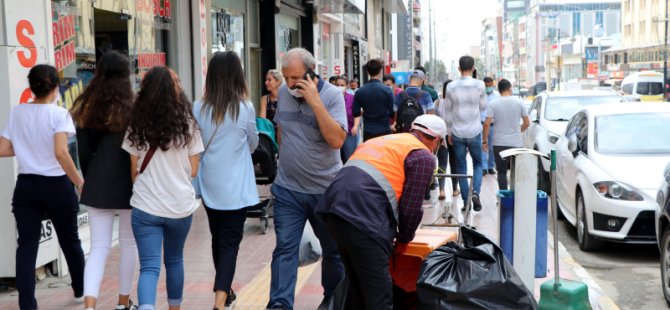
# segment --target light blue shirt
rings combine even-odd
[[[203,203],[209,208],[219,210],[237,210],[258,204],[259,200],[251,154],[256,148],[258,144],[258,133],[256,128],[254,107],[248,102],[241,102],[238,119],[234,122],[228,112],[221,126],[216,130],[217,124],[212,120],[211,110],[204,113],[201,112],[203,104],[200,100],[194,103],[194,114],[202,133],[202,139],[207,152],[201,154],[199,172],[194,182],[199,186]],[[208,147],[206,147],[215,130],[216,133]]]

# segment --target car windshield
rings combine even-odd
[[[596,149],[599,153],[608,154],[670,154],[670,125],[670,113],[641,113],[639,114],[630,114],[601,116],[595,118],[595,139]]]
[[[637,89],[637,94],[644,95],[659,95],[663,93],[662,84],[661,82],[638,82]]]
[[[555,97],[547,99],[544,119],[551,121],[567,121],[579,111],[587,106],[598,104],[613,103],[625,101],[622,97],[616,96],[604,96],[586,96],[564,97]]]

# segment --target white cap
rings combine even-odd
[[[422,132],[430,136],[435,137],[440,137],[443,139],[445,139],[447,132],[446,123],[442,118],[435,115],[428,114],[424,114],[417,117],[412,124],[411,129],[417,130]]]

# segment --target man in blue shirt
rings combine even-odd
[[[380,59],[372,59],[364,66],[370,77],[369,81],[356,91],[353,104],[353,117],[363,116],[363,137],[364,141],[391,133],[390,118],[393,114],[395,100],[392,90],[383,84],[381,80],[383,73],[384,62]]]
[[[416,98],[418,102],[422,107],[425,114],[435,114],[435,104],[432,100],[430,93],[422,90],[421,87],[426,78],[425,74],[420,70],[414,70],[411,74],[409,80],[409,86],[405,90],[408,96]],[[402,92],[396,96],[396,104],[393,108],[397,110],[399,104],[403,102]],[[422,93],[420,97],[419,95],[420,91]]]

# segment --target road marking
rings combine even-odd
[[[271,277],[271,265],[268,264],[238,293],[234,308],[239,309],[265,309],[269,301],[269,297]],[[304,285],[320,264],[321,262],[298,268],[298,274],[296,284],[296,292],[300,292]]]

